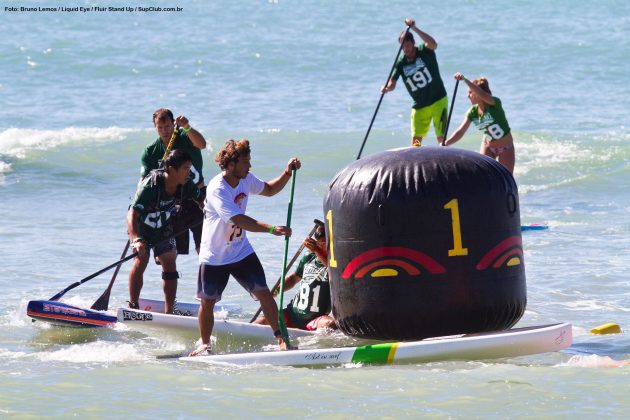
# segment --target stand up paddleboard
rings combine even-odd
[[[155,327],[171,329],[181,331],[198,332],[198,322],[197,317],[174,315],[124,308],[118,308],[117,320],[132,328],[140,331],[144,331],[150,327]],[[228,319],[217,319],[215,312],[215,321],[213,329],[213,334],[219,339],[230,337],[259,340],[272,344],[276,344],[277,342],[269,326]],[[308,336],[312,336],[316,332],[297,329],[288,328],[290,338]]]
[[[27,307],[27,315],[34,319],[62,326],[77,327],[89,327],[87,328],[110,326],[119,321],[117,317],[103,312],[78,307],[57,301],[43,300],[29,301]],[[180,316],[188,316],[196,322],[199,304],[176,302],[174,310],[174,313]],[[140,298],[139,305],[144,311],[152,313],[159,313],[164,311],[164,301]],[[241,309],[238,305],[223,304],[215,307],[215,312],[226,314],[237,312]]]
[[[550,227],[546,224],[539,224],[535,223],[533,224],[521,225],[521,231],[527,231],[542,230],[546,230]]]
[[[496,332],[458,335],[426,339],[421,341],[388,343],[356,347],[261,352],[188,357],[183,357],[178,360],[199,363],[245,365],[259,364],[281,366],[331,366],[351,363],[374,364],[405,364],[453,359],[466,360],[479,360],[521,356],[563,350],[572,344],[572,324],[563,323],[550,325],[520,328]]]

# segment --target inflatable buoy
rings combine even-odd
[[[333,314],[344,334],[365,338],[404,340],[506,329],[515,324],[524,312],[526,304],[526,288],[517,187],[511,174],[495,161],[480,154],[459,149],[429,147],[411,148],[379,153],[354,162],[338,173],[329,186],[324,202],[328,247]]]

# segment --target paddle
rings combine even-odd
[[[110,296],[111,291],[116,278],[122,264],[123,263],[119,263],[116,267],[108,286],[101,296],[97,299],[91,307],[92,310],[106,311],[108,308],[108,304]],[[130,245],[130,241],[128,240],[121,256],[121,259],[125,257]]]
[[[98,310],[106,311],[108,308],[108,304],[112,288],[122,263],[117,265],[117,266],[108,286],[101,296],[97,299],[91,307],[91,309]],[[175,141],[179,130],[179,127],[175,123],[173,133],[168,143],[164,154],[162,160],[162,166],[164,161],[170,152]],[[121,256],[121,259],[125,257],[130,245],[130,241],[127,240],[125,247]]]
[[[359,152],[356,159],[360,159],[363,150],[370,132],[375,119],[378,112],[385,93],[383,92],[381,95],[365,136]],[[394,62],[390,71],[387,78],[385,85],[386,86],[390,79],[399,57],[402,50],[403,43],[400,43],[400,46],[396,55]],[[408,26],[405,32],[405,36],[409,31],[411,26]]]
[[[305,247],[303,243],[302,243],[298,250],[288,264],[286,270],[288,271],[292,266],[299,256]],[[308,237],[312,237],[318,226],[318,224],[324,224],[320,221],[318,219],[314,219],[315,226],[311,230],[308,235]],[[254,322],[258,317],[263,308],[259,306],[259,308],[252,318],[250,319],[250,323]],[[273,292],[279,288],[282,278],[283,277],[279,277],[277,281],[271,290],[273,294]]]
[[[285,235],[285,243],[281,279],[280,288],[279,317],[280,331],[288,349],[291,348],[289,337],[282,310],[283,306],[284,285],[287,268],[287,259],[290,237]],[[292,210],[294,193],[296,174],[296,168],[292,167],[292,181],[287,216],[286,226],[290,229]]]
[[[56,301],[58,300],[69,291],[107,271],[137,256],[138,254],[137,252],[133,252],[132,254],[121,259],[82,279],[70,285],[49,299],[48,300],[52,301]],[[183,229],[166,237],[154,245],[149,244],[149,248],[151,248],[164,243],[174,237],[186,232],[191,228],[203,223],[203,221],[197,221]]]
[[[443,137],[442,146],[446,146],[445,142],[447,138],[448,129],[450,124],[451,117],[456,96],[459,82],[457,78],[456,82],[450,108],[449,111]]]

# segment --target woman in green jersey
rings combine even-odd
[[[467,112],[463,122],[445,142],[447,146],[455,143],[462,138],[472,121],[480,131],[484,131],[484,136],[480,149],[480,153],[495,159],[512,173],[515,165],[515,152],[512,134],[499,98],[492,96],[488,81],[485,77],[470,81],[461,73],[455,73],[454,78],[465,82],[469,89],[468,97],[473,106]]]

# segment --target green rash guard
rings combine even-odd
[[[330,286],[327,267],[317,258],[315,254],[308,252],[300,261],[297,269],[295,273],[302,278],[298,285],[299,289],[299,293],[294,297],[287,307],[291,321],[297,328],[305,328],[310,321],[322,315],[326,315],[331,311]]]
[[[130,207],[139,211],[139,230],[140,236],[153,245],[172,233],[171,219],[177,210],[178,205],[185,199],[199,199],[201,192],[190,178],[185,185],[179,186],[175,197],[167,193],[164,186],[164,172],[160,171],[154,171],[149,174],[151,175],[144,178],[139,185],[134,199]]]
[[[204,181],[202,172],[203,162],[201,150],[194,146],[192,142],[182,129],[180,129],[173,145],[172,150],[181,149],[185,150],[191,155],[192,161],[191,173],[190,177],[196,185]],[[158,168],[164,156],[165,148],[159,137],[155,142],[146,147],[141,158],[141,178],[145,178],[151,171]]]
[[[484,114],[480,116],[479,113],[479,108],[477,104],[473,105],[468,111],[466,115],[467,119],[473,122],[477,128],[485,133],[489,137],[491,141],[500,139],[511,132],[510,128],[507,121],[500,99],[494,96],[495,105],[485,105]]]
[[[406,88],[414,101],[413,108],[419,109],[430,105],[446,96],[446,91],[442,80],[440,74],[435,51],[427,48],[422,44],[416,48],[416,59],[410,63],[406,56],[399,59],[395,66],[391,79],[395,81],[402,75]]]

